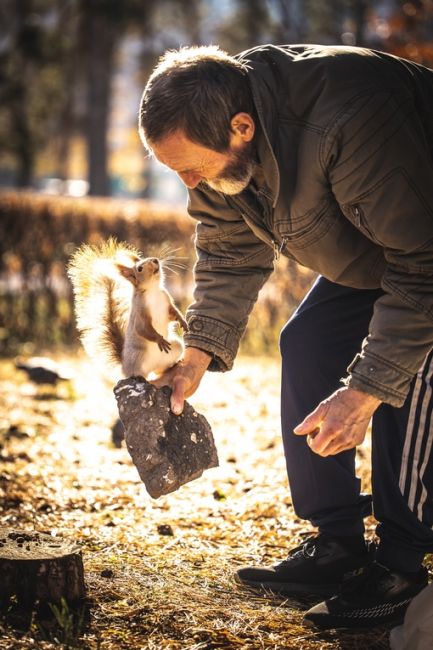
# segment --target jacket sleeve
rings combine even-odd
[[[348,385],[372,394],[396,407],[403,404],[413,377],[420,369],[427,354],[433,348],[433,173],[432,154],[425,130],[411,98],[384,91],[367,97],[362,97],[343,110],[330,131],[322,161],[335,196],[344,215],[366,236],[383,248],[386,264],[381,284],[385,294],[376,301],[368,335],[364,341],[360,352],[349,367]]]
[[[231,369],[238,349],[239,343],[247,325],[248,317],[257,299],[259,291],[273,270],[273,250],[256,237],[237,211],[228,206],[223,196],[211,190],[205,192],[196,189],[189,192],[188,213],[198,221],[195,240],[197,259],[194,269],[195,288],[193,304],[188,308],[187,315],[189,330],[184,337],[186,345],[199,348],[214,355],[209,369],[223,371]]]

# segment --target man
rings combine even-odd
[[[181,413],[184,398],[194,393],[205,370],[229,370],[258,292],[273,270],[274,257],[285,255],[320,273],[319,279],[282,332],[282,431],[293,504],[296,512],[319,530],[275,568],[246,567],[237,572],[238,582],[291,595],[315,594],[323,601],[306,612],[305,620],[324,627],[373,625],[401,618],[411,599],[428,583],[422,560],[433,548],[432,358],[433,334],[433,71],[401,59],[361,48],[268,45],[231,57],[217,48],[188,48],[166,54],[153,72],[144,91],[140,111],[140,132],[144,145],[164,164],[176,172],[189,189],[189,214],[198,221],[195,301],[188,311],[189,328],[184,359],[160,381],[172,386],[172,410]],[[361,444],[373,416],[373,503],[380,541],[377,549],[365,546],[363,517],[371,512],[371,497],[361,494],[354,467],[355,447]]]

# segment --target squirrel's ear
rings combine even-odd
[[[133,267],[129,267],[116,262],[116,266],[120,274],[135,285],[136,283],[136,279]]]

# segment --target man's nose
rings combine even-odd
[[[199,174],[194,172],[182,172],[178,174],[182,181],[189,189],[193,189],[194,188],[199,184],[203,177]]]

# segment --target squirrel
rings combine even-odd
[[[131,245],[111,239],[99,245],[84,244],[73,255],[68,265],[68,275],[73,285],[77,325],[84,348],[89,355],[98,357],[106,362],[120,364],[125,376],[142,376],[146,379],[150,373],[160,374],[175,364],[183,354],[183,341],[173,330],[171,323],[178,322],[185,332],[189,327],[164,285],[163,262],[155,257],[145,258]]]

